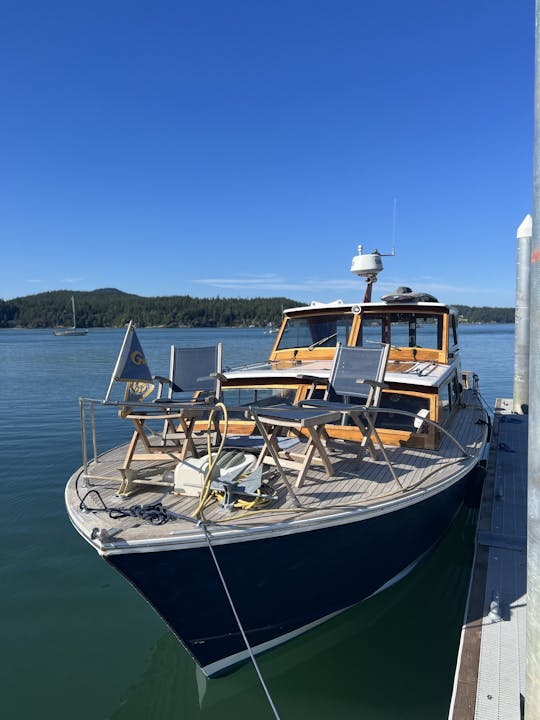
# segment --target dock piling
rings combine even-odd
[[[529,405],[529,335],[530,313],[529,309],[530,299],[530,269],[531,245],[533,226],[532,218],[529,213],[524,219],[517,231],[516,299],[515,312],[515,350],[513,399],[514,403],[514,412],[521,414],[527,413]]]
[[[540,400],[540,222],[533,222],[530,273],[530,343],[529,366],[529,389],[530,403],[529,412],[528,491],[527,554],[527,593],[528,597],[526,642],[527,646],[525,708],[525,720],[537,720],[540,716]],[[533,209],[534,217],[540,217],[540,0],[536,0],[535,59],[535,89],[533,187]]]

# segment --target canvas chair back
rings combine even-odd
[[[389,344],[384,344],[374,348],[339,346],[336,351],[334,362],[329,381],[326,400],[335,400],[337,396],[341,396],[347,401],[351,398],[359,398],[359,402],[369,407],[377,407],[379,403],[382,389],[380,383],[383,383],[389,354]],[[357,383],[359,379],[374,381],[379,384],[372,385],[367,382]]]
[[[169,383],[167,399],[178,399],[197,393],[198,397],[213,395],[219,399],[221,392],[220,376],[222,368],[222,346],[220,342],[216,345],[203,347],[183,347],[171,346]]]

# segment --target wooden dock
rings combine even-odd
[[[513,414],[512,400],[497,400],[492,439],[478,523],[475,556],[454,684],[449,720],[522,720],[525,688],[526,570],[527,458],[528,416]]]

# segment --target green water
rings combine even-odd
[[[123,335],[122,331],[93,331],[86,337],[57,338],[44,331],[0,331],[0,478],[2,485],[1,524],[2,716],[11,719],[141,720],[145,718],[218,718],[222,720],[274,717],[252,666],[246,665],[224,679],[207,681],[153,611],[77,534],[66,517],[62,493],[67,479],[80,462],[77,396],[103,396]],[[258,658],[260,667],[281,719],[340,718],[443,720],[447,718],[473,548],[475,510],[463,509],[439,546],[413,573],[389,590],[303,636]],[[168,345],[172,342],[203,344],[223,340],[226,364],[265,357],[273,340],[256,329],[246,330],[147,330],[139,333],[153,373],[166,372]],[[511,395],[512,327],[468,329],[461,343],[464,353],[497,366],[476,365],[487,398]],[[499,347],[497,353],[485,352],[490,345]],[[301,593],[290,603],[302,603]]]

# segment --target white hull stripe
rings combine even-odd
[[[253,647],[252,650],[255,654],[259,654],[282,644],[301,635],[350,609],[356,605],[352,605],[327,615],[302,627],[266,642]],[[227,657],[202,667],[204,674],[209,677],[216,675],[233,666],[249,659],[249,654],[246,648],[246,650]],[[407,575],[428,555],[432,548],[429,548],[426,552],[376,590],[368,597],[372,597],[389,588]]]

